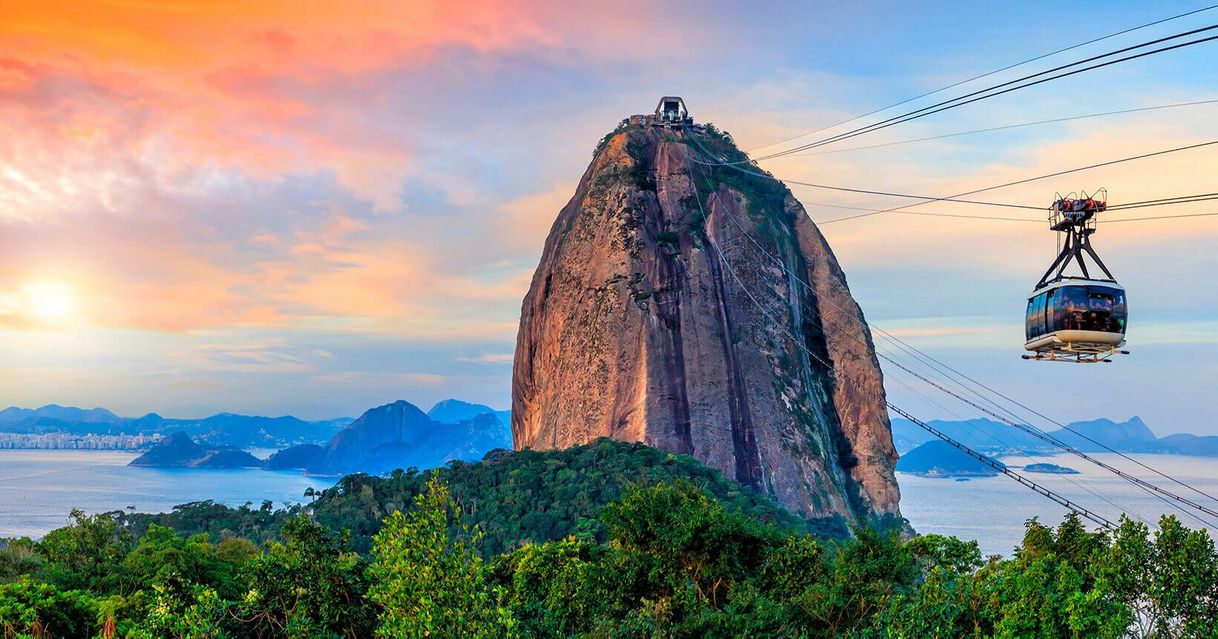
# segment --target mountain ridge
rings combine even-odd
[[[1050,431],[1047,434],[1083,452],[1106,452],[1105,446],[1123,453],[1150,453],[1207,456],[1218,456],[1218,436],[1200,436],[1187,433],[1177,433],[1157,437],[1152,429],[1138,416],[1133,416],[1122,422],[1101,418],[1067,423],[1066,427]],[[932,420],[928,424],[970,447],[990,452],[1017,453],[1021,451],[1055,451],[1059,449],[1029,434],[1007,424],[984,418],[950,421]],[[936,438],[912,422],[901,418],[893,418],[893,439],[898,451],[902,454]]]

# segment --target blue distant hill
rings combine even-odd
[[[510,426],[510,411],[498,411],[486,405],[471,403],[456,399],[447,399],[436,403],[427,413],[428,417],[440,423],[455,423],[473,418],[483,414],[493,414],[506,426]]]
[[[510,430],[491,409],[481,410],[476,405],[450,400],[438,412],[435,407],[429,412],[455,421],[441,421],[423,412],[411,403],[400,400],[393,403],[370,409],[336,435],[306,468],[311,473],[329,475],[363,472],[375,474],[412,467],[423,469],[436,467],[455,460],[469,461],[481,459],[490,450],[513,447]]]
[[[403,400],[368,410],[359,419],[341,418],[308,422],[292,416],[268,417],[220,413],[201,419],[169,419],[153,412],[138,418],[121,417],[103,408],[85,409],[52,405],[36,409],[12,407],[0,411],[0,432],[37,433],[164,435],[162,440],[132,465],[175,467],[236,467],[259,466],[270,469],[301,469],[318,474],[357,472],[379,473],[398,468],[432,468],[454,460],[476,460],[494,448],[512,448],[508,411],[498,411],[485,405],[449,399],[436,403],[427,414]],[[238,451],[249,448],[276,448],[280,451],[264,462]]]
[[[149,451],[130,464],[136,466],[208,468],[257,466],[271,470],[303,470],[311,474],[332,476],[358,472],[374,474],[409,468],[430,469],[455,461],[479,461],[491,450],[512,448],[511,432],[493,410],[483,412],[448,404],[448,408],[461,408],[462,412],[446,413],[444,417],[455,418],[463,414],[475,413],[472,417],[451,422],[443,422],[433,419],[409,402],[400,401],[370,409],[333,436],[324,446],[308,443],[287,447],[263,461],[236,449],[204,445],[192,440],[185,432],[177,432],[163,438]]]
[[[1123,453],[1150,453],[1204,456],[1218,456],[1218,436],[1200,436],[1184,433],[1157,437],[1141,418],[1135,416],[1121,423],[1108,419],[1073,422],[1061,429],[1051,430],[1048,434],[1068,445],[1085,452],[1102,452],[1107,447]],[[1011,454],[1021,452],[1046,452],[1058,450],[1050,444],[1007,424],[988,419],[975,419],[963,421],[930,421],[929,425],[972,448],[995,454]],[[904,454],[923,444],[937,438],[907,419],[892,419],[894,444],[899,454]]]
[[[353,420],[349,417],[309,422],[292,416],[268,417],[221,413],[200,419],[169,419],[153,412],[138,418],[121,417],[103,408],[86,409],[50,405],[35,409],[11,407],[0,411],[0,432],[44,434],[63,433],[78,435],[163,434],[184,433],[194,441],[212,446],[241,448],[262,447],[279,447],[302,443],[324,443]]]

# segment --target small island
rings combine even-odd
[[[997,470],[966,454],[943,441],[935,440],[923,444],[910,451],[900,458],[896,466],[896,471],[924,477],[947,478],[989,477],[998,475]]]
[[[1037,463],[1024,466],[1023,470],[1033,473],[1054,474],[1079,474],[1079,471],[1071,468],[1050,463]]]
[[[207,447],[194,442],[185,432],[179,432],[163,438],[149,450],[131,462],[128,466],[170,468],[235,468],[262,467],[262,461],[245,451],[230,447]]]

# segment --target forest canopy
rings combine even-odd
[[[480,500],[491,494],[471,477],[491,481],[505,457],[424,474],[405,472],[387,478],[349,477],[312,505],[286,510],[189,506],[160,521],[74,512],[72,523],[37,540],[7,540],[0,551],[0,637],[601,637],[605,636],[1006,637],[1213,637],[1218,624],[1218,559],[1211,536],[1164,516],[1155,529],[1125,518],[1114,532],[1089,532],[1074,515],[1051,527],[1032,519],[1011,558],[982,557],[976,543],[933,534],[904,538],[899,528],[862,527],[845,537],[821,536],[792,516],[706,470],[675,476],[686,461],[637,447],[592,445],[569,455],[530,453],[522,457],[538,477],[516,477],[499,489],[507,505],[495,510]],[[615,456],[657,455],[664,472],[651,469],[598,497],[558,494],[560,473],[594,473],[576,462],[589,453],[622,470],[632,462]],[[512,507],[542,500],[608,499],[586,518],[573,506],[529,525],[513,521]],[[378,526],[358,533],[324,523],[375,512]],[[237,533],[240,529],[256,533],[258,543]]]

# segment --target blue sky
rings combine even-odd
[[[684,95],[696,120],[716,122],[749,150],[1038,54],[1200,6],[1188,3],[781,3],[473,4],[456,14],[441,4],[369,4],[364,12],[291,11],[283,5],[255,3],[235,8],[182,5],[181,10],[95,3],[73,16],[13,5],[0,32],[0,281],[0,405],[99,404],[125,414],[201,415],[222,410],[317,417],[348,415],[401,397],[423,405],[451,395],[506,408],[518,309],[550,224],[575,187],[597,140],[623,116],[651,110],[660,94]],[[1211,277],[1217,223],[1206,219],[1102,226],[1095,244],[1130,293],[1130,357],[1092,368],[1021,361],[1023,298],[1053,255],[1053,236],[1040,225],[886,215],[823,227],[868,318],[953,365],[1063,419],[1142,415],[1155,430],[1218,433],[1203,407],[1213,388],[1218,297]],[[1218,138],[1214,105],[1051,125],[865,151],[788,157],[764,163],[777,177],[938,196],[1104,160]],[[878,143],[1055,117],[1218,97],[1211,44],[1156,56],[956,109],[841,144]],[[1114,202],[1214,191],[1215,150],[1202,150],[989,193],[997,200],[1048,205],[1054,192],[1107,186]],[[1092,45],[986,80],[997,81],[1218,20],[1213,11]],[[820,204],[882,207],[898,201],[792,187],[816,220],[843,214]],[[891,384],[892,397],[929,417],[944,417]],[[974,206],[937,204],[926,209],[986,215]],[[1200,204],[1170,212],[1205,212]]]

